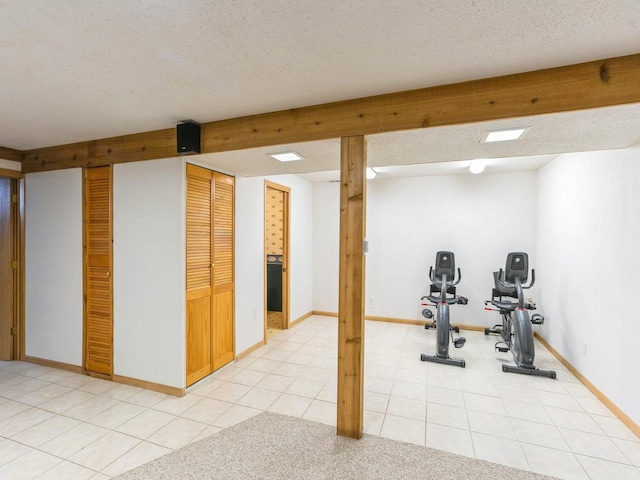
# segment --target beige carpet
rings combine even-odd
[[[334,427],[287,416],[266,412],[130,471],[116,478],[121,480],[202,479],[421,479],[461,479],[524,480],[553,478],[504,466],[419,446],[368,435],[356,440],[336,436]]]

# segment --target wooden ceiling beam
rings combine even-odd
[[[636,54],[572,65],[433,87],[361,98],[207,123],[202,125],[202,153],[212,153],[283,144],[475,122],[570,111],[640,102],[640,54]],[[176,156],[175,128],[27,151],[23,152],[23,172],[29,172],[163,158]]]
[[[203,153],[218,152],[265,146],[333,138],[484,121],[585,109],[640,102],[640,54],[615,58],[556,68],[375,96],[203,124]]]
[[[16,150],[5,147],[0,146],[0,159],[18,162],[20,162],[22,153],[18,150]]]
[[[115,137],[31,150],[23,152],[22,163],[22,169],[23,173],[54,170],[78,167],[93,167],[104,166],[112,164],[172,157],[176,156],[176,135],[175,128]]]

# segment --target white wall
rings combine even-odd
[[[262,340],[264,332],[264,286],[265,272],[264,243],[264,217],[265,179],[290,188],[290,223],[291,227],[290,238],[290,319],[294,320],[313,310],[313,273],[312,254],[313,236],[312,187],[311,183],[293,175],[283,175],[270,177],[236,177],[236,256],[236,295],[235,299],[236,311],[236,353],[241,353]]]
[[[20,172],[21,170],[21,163],[19,162],[12,161],[1,159],[0,160],[0,169],[3,169],[16,171]]]
[[[166,159],[113,165],[113,180],[114,330],[114,374],[180,388],[185,385],[185,365],[184,254],[185,250],[184,189],[183,158]]]
[[[640,376],[635,373],[640,324],[634,312],[637,308],[635,297],[640,289],[640,257],[637,252],[640,238],[640,146],[623,150],[567,154],[561,156],[539,171],[538,220],[539,306],[546,319],[541,332],[553,347],[635,422],[640,425]],[[583,354],[583,343],[588,352]]]
[[[25,201],[26,231],[26,355],[60,362],[78,366],[82,366],[83,314],[82,214],[82,169],[70,169],[57,171],[26,174],[26,196]]]
[[[182,159],[166,159],[115,165],[113,182],[114,264],[114,374],[176,387],[184,386],[184,176]],[[82,184],[81,169],[28,174],[26,207],[27,233],[27,355],[77,365],[82,365]],[[264,178],[238,178],[236,185],[236,352],[240,353],[264,339]],[[295,319],[313,310],[312,221],[312,184],[291,174],[269,178],[275,182],[291,188],[291,320]]]
[[[339,250],[340,236],[339,230],[340,216],[340,183],[336,182],[329,183],[314,183],[313,188],[313,286],[313,311],[338,313]]]
[[[428,272],[438,250],[452,250],[463,278],[458,287],[458,294],[469,298],[469,305],[452,307],[452,322],[467,325],[491,325],[497,322],[496,316],[484,311],[484,300],[489,299],[493,283],[492,272],[504,266],[507,252],[516,250],[529,252],[531,266],[535,267],[536,172],[521,172],[500,174],[458,175],[370,180],[367,185],[367,235],[369,250],[366,259],[366,315],[422,320],[420,298],[429,292]],[[314,308],[323,311],[338,312],[339,183],[314,185],[314,243],[315,247]]]
[[[264,230],[264,179],[256,177],[236,177],[235,258],[235,332],[236,354],[241,353],[264,339],[264,332]]]

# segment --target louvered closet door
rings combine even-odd
[[[219,368],[234,360],[234,334],[233,330],[234,308],[234,273],[233,269],[234,251],[233,247],[234,239],[234,178],[214,172],[214,323],[213,343],[214,347],[214,370]]]
[[[112,313],[112,277],[111,273],[112,257],[111,183],[111,167],[100,167],[86,170],[85,195],[85,235],[86,245],[85,268],[85,292],[86,296],[85,325],[85,370],[106,375],[112,375],[113,328]]]
[[[188,164],[187,169],[186,241],[186,314],[187,386],[196,382],[213,371],[212,334],[213,277],[212,240],[213,201],[212,194],[212,172],[208,170]]]

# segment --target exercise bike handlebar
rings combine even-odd
[[[506,282],[504,278],[505,277],[505,273],[502,268],[499,271],[498,280],[502,286],[509,288],[517,288],[517,285]],[[522,289],[528,289],[532,287],[535,283],[535,269],[531,269],[531,282],[527,285],[523,285],[520,283],[518,278],[516,278]]]
[[[516,284],[512,284],[505,281],[504,277],[505,275],[504,271],[500,268],[498,280],[502,286],[509,288],[516,288],[517,295],[518,299],[518,308],[525,308],[524,302],[524,298],[523,289],[529,289],[534,285],[535,281],[535,269],[531,269],[531,282],[527,285],[522,285],[520,281],[519,277],[515,277]]]
[[[446,275],[447,274],[443,275],[442,280],[442,285],[450,286],[454,286],[460,283],[461,279],[461,273],[460,268],[457,268],[457,271],[458,277],[456,281],[455,278],[451,280],[447,280]],[[435,277],[434,273],[433,268],[434,267],[430,266],[429,275],[430,281],[435,284],[436,283],[440,283]]]
[[[461,273],[460,268],[457,268],[458,278],[455,282],[450,285],[454,286],[461,282]]]
[[[466,302],[461,301],[461,297],[454,296],[449,298],[448,299],[446,295],[448,286],[452,286],[456,285],[460,282],[461,278],[460,272],[458,268],[458,280],[455,282],[449,282],[446,278],[446,274],[444,274],[442,278],[440,298],[440,303],[445,303],[450,305],[453,304],[462,303],[466,304]]]

